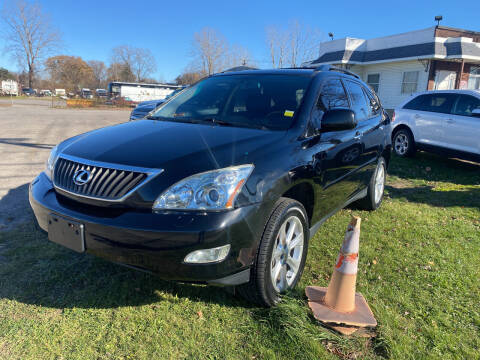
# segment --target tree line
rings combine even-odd
[[[80,57],[62,54],[63,45],[60,31],[53,26],[48,15],[42,9],[38,3],[33,3],[26,0],[16,0],[6,3],[2,9],[1,17],[4,27],[5,51],[9,53],[23,71],[17,75],[24,86],[34,87],[34,83],[45,88],[64,88],[70,91],[78,90],[83,87],[96,88],[105,88],[107,83],[113,81],[140,82],[159,82],[153,76],[157,69],[154,56],[149,49],[135,47],[128,45],[120,45],[111,50],[108,65],[99,60],[85,60]],[[238,44],[232,44],[218,31],[207,27],[194,34],[189,56],[190,62],[184,70],[175,80],[179,84],[191,84],[203,77],[237,66],[262,67],[299,67],[303,62],[314,59],[317,54],[321,35],[317,29],[307,27],[297,21],[291,21],[286,27],[269,26],[265,30],[267,60],[261,61],[255,60],[248,49]]]

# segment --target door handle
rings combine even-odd
[[[420,115],[419,114],[415,114],[414,117],[415,119],[419,119],[420,117]]]
[[[456,122],[452,119],[447,119],[446,123],[447,122],[449,124],[453,124]]]

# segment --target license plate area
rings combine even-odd
[[[53,214],[48,215],[48,237],[50,241],[54,242],[78,252],[85,252],[85,246],[84,225],[78,222]]]

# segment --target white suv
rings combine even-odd
[[[400,156],[414,156],[416,149],[440,153],[448,156],[480,161],[480,90],[446,90],[444,91],[429,91],[416,94],[396,108],[392,118],[392,145],[396,154]]]

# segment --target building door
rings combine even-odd
[[[435,79],[435,90],[446,90],[455,89],[456,76],[456,72],[452,71],[444,70],[440,70],[436,72]]]

